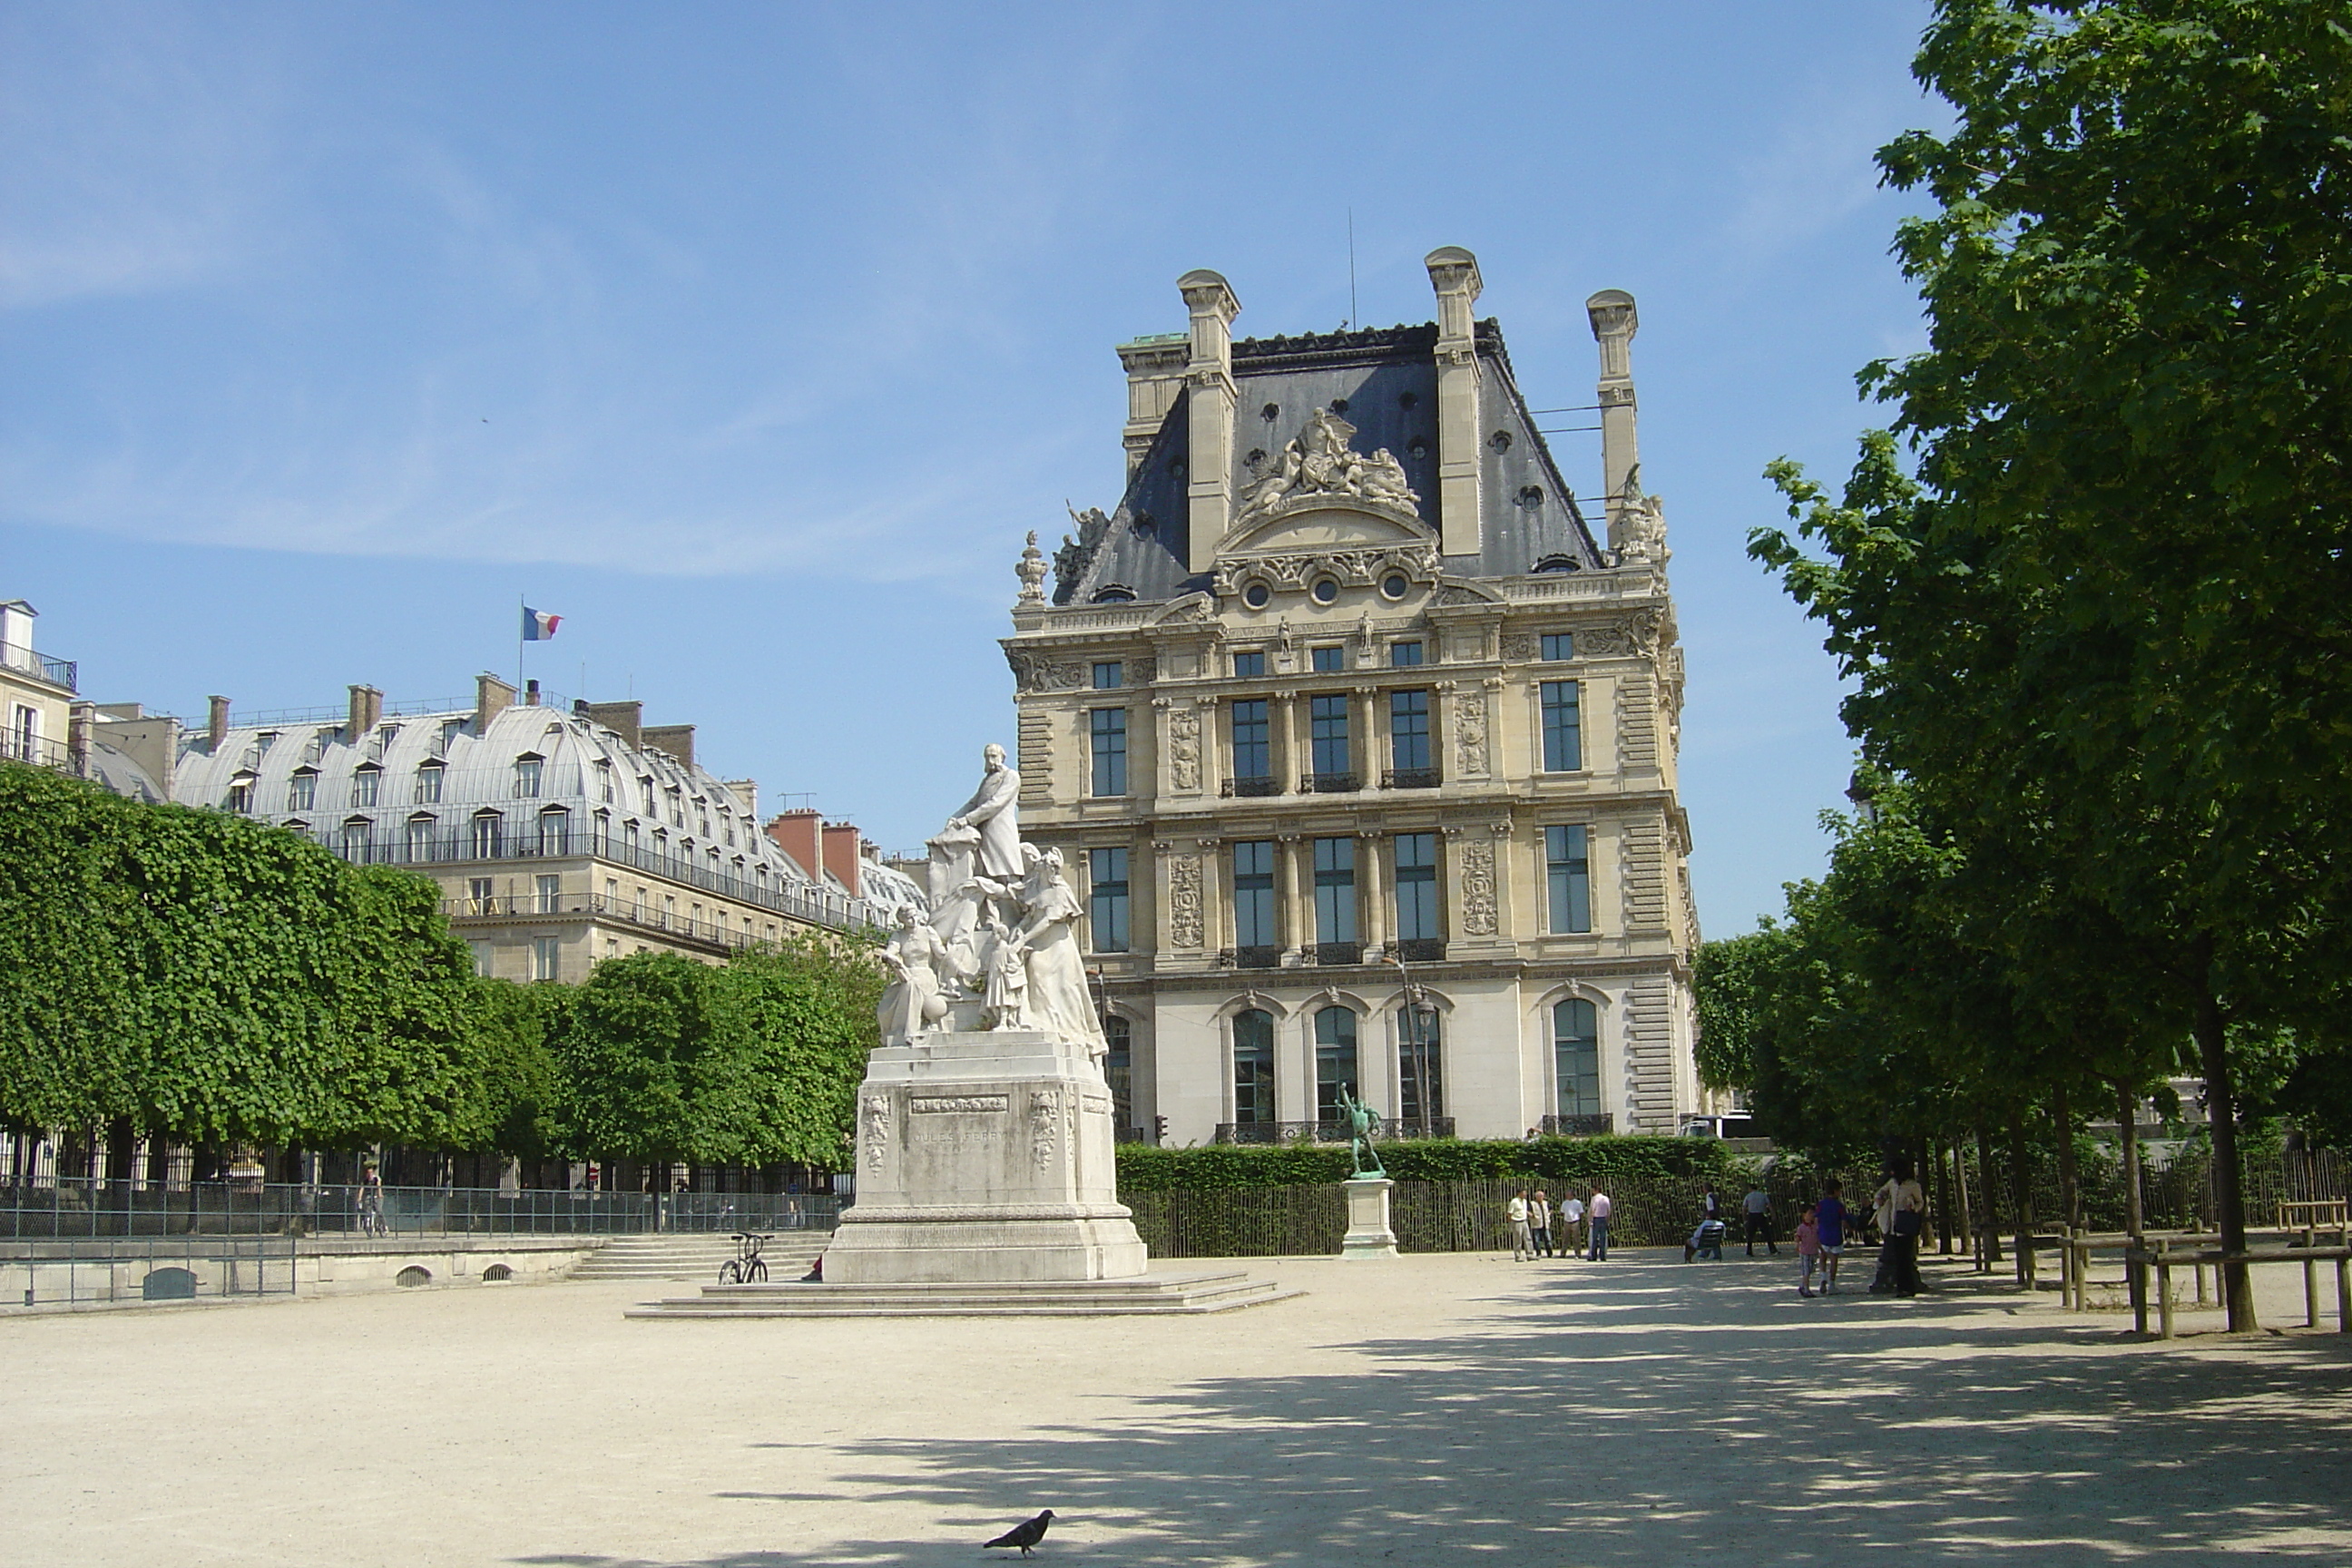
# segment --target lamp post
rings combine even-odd
[[[1410,971],[1397,945],[1389,948],[1389,961],[1398,966],[1406,998],[1407,1049],[1416,1091],[1418,1116],[1423,1136],[1432,1135],[1428,1049],[1430,1033],[1436,1021],[1437,1010],[1427,999],[1423,989],[1411,978]]]

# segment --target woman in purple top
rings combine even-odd
[[[1825,1259],[1822,1295],[1833,1293],[1840,1258],[1844,1246],[1843,1228],[1847,1212],[1841,1196],[1841,1184],[1832,1178],[1825,1184],[1825,1194],[1815,1205],[1821,1250]]]

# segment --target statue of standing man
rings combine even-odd
[[[984,775],[973,796],[949,819],[948,828],[972,827],[981,834],[974,868],[979,875],[999,881],[1017,881],[1023,874],[1017,810],[1020,775],[1007,764],[1005,750],[992,742],[984,748]]]

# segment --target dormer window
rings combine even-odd
[[[1132,588],[1123,584],[1110,584],[1097,590],[1091,597],[1090,603],[1098,604],[1129,603],[1137,601],[1137,594]]]
[[[518,757],[513,765],[513,795],[518,798],[533,798],[540,795],[543,759],[537,754],[527,752]]]
[[[594,764],[595,773],[600,800],[608,805],[615,802],[615,785],[612,764],[609,759],[598,759]]]
[[[685,826],[681,789],[673,784],[668,790],[668,819],[671,826],[680,827]]]
[[[1543,558],[1535,564],[1534,571],[1538,574],[1576,572],[1581,568],[1575,557],[1566,554],[1552,554]]]
[[[240,776],[231,780],[226,797],[226,810],[240,815],[250,815],[253,809],[254,780],[247,776]]]
[[[314,769],[303,768],[296,771],[289,780],[287,810],[291,811],[310,811],[315,807],[317,774]]]
[[[363,765],[355,771],[353,780],[352,803],[355,806],[373,807],[378,804],[382,769],[370,765]]]
[[[435,761],[429,761],[420,764],[416,772],[415,783],[415,805],[437,805],[442,799],[443,780],[446,770],[445,764]]]

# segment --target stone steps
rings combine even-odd
[[[606,1243],[568,1276],[577,1281],[715,1279],[721,1264],[736,1256],[736,1246],[730,1238],[692,1236],[630,1237]],[[803,1273],[832,1239],[830,1231],[804,1231],[782,1233],[766,1243],[761,1256],[773,1278],[791,1279]]]
[[[795,1284],[706,1286],[698,1297],[663,1300],[629,1310],[629,1317],[675,1319],[886,1317],[968,1317],[1202,1315],[1243,1310],[1301,1295],[1240,1271],[1151,1275],[1109,1280],[984,1283],[919,1283],[866,1285]]]

